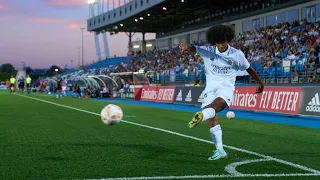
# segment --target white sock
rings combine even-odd
[[[219,124],[211,128],[210,129],[210,133],[214,143],[215,144],[217,149],[223,149],[222,136],[222,130],[220,125]]]
[[[206,120],[213,118],[214,118],[216,113],[214,109],[212,108],[207,108],[203,110],[202,109],[203,117],[203,121]]]

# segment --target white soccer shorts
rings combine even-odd
[[[62,91],[66,91],[67,87],[62,87]]]
[[[221,89],[216,89],[212,91],[210,91],[206,93],[204,93],[203,97],[203,101],[201,107],[201,108],[205,108],[203,107],[207,106],[212,103],[215,99],[219,97],[225,100],[225,101],[230,108],[231,103],[233,99],[234,94],[234,90],[229,88],[219,88]]]

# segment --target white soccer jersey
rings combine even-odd
[[[221,54],[216,46],[196,46],[196,53],[202,57],[204,61],[205,68],[206,74],[206,88],[205,93],[216,89],[223,88],[230,88],[235,89],[235,82],[237,73],[240,69],[240,71],[247,70],[250,66],[250,65],[243,52],[235,48],[228,46],[228,50]]]
[[[67,87],[68,85],[67,84],[67,80],[64,80],[64,82],[63,87]]]

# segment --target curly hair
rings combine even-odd
[[[230,26],[226,25],[218,25],[210,28],[209,29],[206,33],[207,41],[212,44],[219,43],[230,42],[235,36],[233,29]]]

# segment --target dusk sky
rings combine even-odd
[[[81,48],[81,32],[80,27],[86,27],[86,22],[89,13],[87,0],[0,0],[0,64],[7,63],[11,63],[17,68],[22,68],[22,62],[25,62],[26,66],[33,68],[48,68],[52,65],[55,64],[63,68],[67,64],[70,68],[73,59],[73,67],[78,67],[78,48]],[[122,33],[116,35],[108,36],[110,52],[110,55],[125,56],[127,51],[128,37]],[[90,63],[97,60],[94,41],[94,35],[85,31],[84,36],[84,58],[85,64]],[[104,57],[102,36],[100,35],[100,40],[102,55]],[[148,34],[145,39],[152,39],[156,37],[152,34]],[[141,37],[140,32],[133,37],[133,41]],[[119,6],[119,0],[115,0],[115,7]],[[109,0],[111,8],[113,0]],[[121,4],[125,1],[121,0]]]

